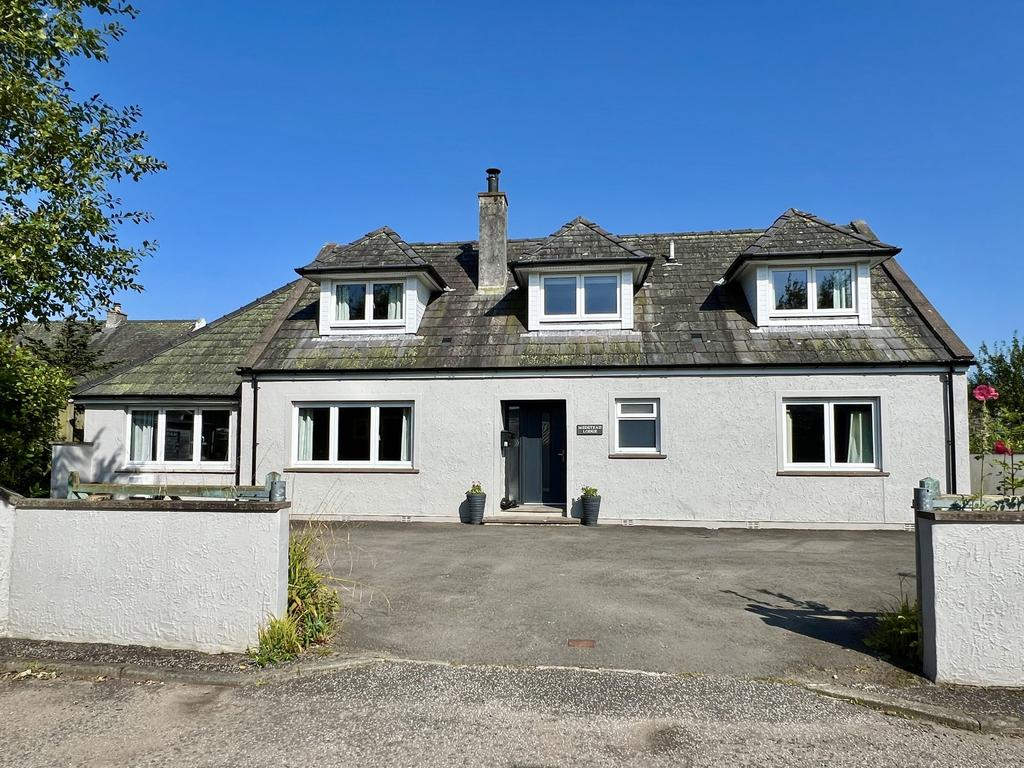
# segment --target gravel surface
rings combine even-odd
[[[414,663],[377,663],[338,674],[248,688],[220,688],[176,685],[26,680],[0,682],[0,764],[28,768],[59,765],[212,766],[369,765],[618,766],[647,765],[662,766],[1004,766],[1024,764],[1024,740],[979,735],[893,718],[787,685],[719,678],[496,667],[459,667]]]

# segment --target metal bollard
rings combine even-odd
[[[930,488],[926,487],[916,487],[914,491],[913,510],[917,513],[933,511],[933,507],[934,497]]]

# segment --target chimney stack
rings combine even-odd
[[[108,309],[106,318],[104,324],[104,328],[109,329],[115,328],[124,323],[127,319],[127,315],[122,312],[121,306],[119,303],[113,305],[112,309]]]
[[[487,171],[487,191],[478,193],[479,207],[478,276],[478,290],[485,292],[505,292],[508,270],[507,255],[507,215],[508,203],[506,195],[499,191],[498,180],[500,169],[490,167]]]

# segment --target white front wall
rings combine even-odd
[[[941,373],[849,374],[801,374],[783,375],[548,376],[544,377],[359,378],[347,380],[259,381],[257,479],[272,471],[285,473],[294,515],[335,518],[400,517],[455,520],[463,494],[473,480],[482,480],[488,495],[488,512],[495,512],[504,491],[503,462],[499,447],[503,400],[564,399],[567,413],[567,487],[572,498],[584,484],[597,486],[603,498],[601,514],[604,521],[675,522],[694,525],[724,523],[793,524],[886,527],[913,522],[908,498],[920,479],[929,475],[945,482],[944,382]],[[413,473],[291,471],[293,401],[414,401]],[[782,396],[810,394],[873,396],[880,399],[882,461],[887,477],[798,477],[779,475],[779,409]],[[614,431],[610,415],[616,397],[660,397],[663,414],[661,427],[663,459],[609,459]],[[957,404],[958,475],[966,488],[969,467],[966,449],[966,403],[963,376],[957,376],[954,397]],[[249,436],[249,384],[243,387],[242,483],[249,482],[251,451]],[[576,436],[577,424],[602,424],[603,436]]]
[[[128,644],[218,652],[240,652],[258,644],[258,628],[271,617],[284,615],[287,603],[288,510],[181,511],[166,502],[155,502],[149,508],[93,509],[88,502],[76,502],[73,508],[16,507],[0,498],[0,635],[42,640]]]
[[[925,674],[935,682],[989,686],[1024,686],[1024,559],[1024,524],[1016,523],[934,521],[920,518],[918,525],[922,620],[924,631],[923,663]]]

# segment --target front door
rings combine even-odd
[[[564,505],[566,501],[566,417],[564,401],[521,401],[506,404],[504,410],[505,432],[502,439],[506,469],[506,500],[504,506],[528,504]]]

